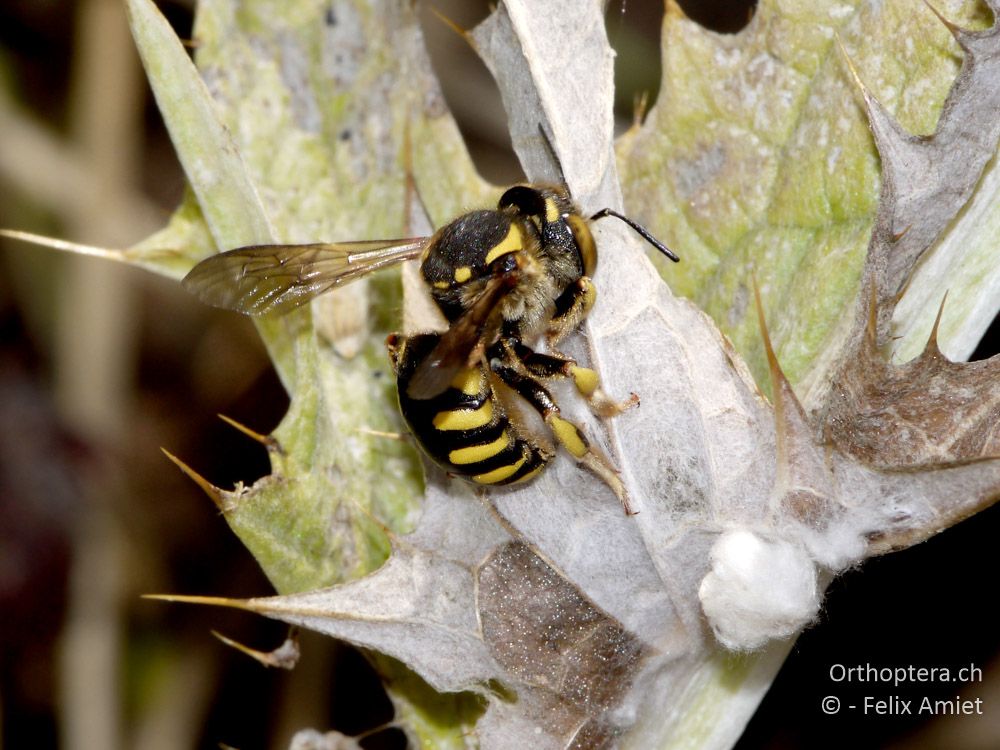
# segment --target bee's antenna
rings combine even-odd
[[[644,227],[633,220],[610,208],[604,208],[591,216],[589,220],[594,221],[610,216],[620,219],[629,226],[651,245],[671,260],[678,263],[681,259],[671,250],[654,236]]]
[[[565,189],[566,195],[571,196],[572,194],[567,183],[562,163],[555,149],[554,144],[543,123],[539,122],[538,127],[542,140],[551,159],[558,171],[561,186]]]

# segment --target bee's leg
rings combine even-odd
[[[584,276],[568,286],[555,301],[555,309],[553,317],[549,325],[547,336],[550,345],[554,345],[577,327],[586,317],[596,300],[596,288],[592,281],[589,277]]]
[[[513,367],[502,363],[501,359],[494,359],[491,363],[491,371],[517,393],[540,414],[558,441],[575,459],[593,472],[613,490],[628,515],[634,514],[629,501],[628,494],[617,472],[607,457],[595,449],[576,425],[561,417],[559,408],[547,390],[533,378],[520,372]]]
[[[532,376],[544,379],[571,377],[577,389],[583,395],[591,409],[600,416],[609,417],[639,405],[639,397],[634,393],[623,401],[617,401],[608,396],[601,387],[598,375],[593,369],[582,367],[569,357],[538,353],[529,347],[519,342],[512,346],[512,354]]]

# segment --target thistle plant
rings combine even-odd
[[[423,290],[409,268],[356,282],[303,310],[256,322],[292,403],[270,441],[272,473],[249,487],[227,490],[204,485],[279,594],[225,603],[310,628],[368,649],[388,680],[400,727],[425,747],[729,747],[736,741],[799,631],[816,617],[828,581],[866,558],[910,546],[979,511],[1000,496],[1000,363],[963,364],[999,307],[1000,270],[994,245],[1000,212],[994,157],[1000,135],[1000,32],[984,6],[958,0],[933,7],[910,0],[819,2],[800,7],[764,0],[746,29],[726,38],[703,30],[669,1],[662,30],[663,77],[658,100],[643,121],[615,140],[612,108],[614,60],[597,0],[552,3],[507,0],[466,35],[499,83],[515,150],[530,182],[560,178],[538,129],[548,131],[572,194],[584,209],[625,208],[682,256],[680,267],[660,268],[623,226],[596,224],[598,305],[568,346],[617,394],[638,393],[642,406],[609,422],[575,411],[617,465],[639,514],[626,517],[608,487],[564,457],[526,487],[481,493],[423,462],[412,448],[373,433],[402,429],[382,340],[391,329],[424,330],[431,325]],[[389,0],[200,2],[194,63],[149,0],[129,0],[132,30],[191,189],[166,229],[116,257],[180,279],[200,258],[241,245],[387,238],[426,233],[471,206],[493,204],[502,188],[479,179],[437,85],[411,4]]]

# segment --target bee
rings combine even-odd
[[[592,278],[597,262],[597,249],[589,224],[608,216],[621,219],[672,261],[679,258],[638,223],[608,208],[584,218],[564,185],[527,184],[511,187],[502,195],[495,210],[476,210],[458,217],[431,236],[389,241],[250,246],[229,251],[199,262],[183,281],[184,286],[208,304],[256,316],[287,312],[346,282],[404,261],[419,259],[422,279],[449,326],[444,333],[390,334],[386,343],[397,381],[400,412],[423,451],[447,472],[480,485],[502,485],[527,481],[544,469],[554,455],[507,410],[495,384],[498,380],[537,412],[560,446],[609,485],[629,514],[633,513],[624,487],[612,463],[589,442],[580,428],[565,418],[543,381],[570,378],[595,413],[609,417],[639,403],[635,396],[619,404],[602,392],[596,372],[557,352],[553,347],[584,320],[597,298]],[[532,348],[544,338],[550,347],[547,354]]]

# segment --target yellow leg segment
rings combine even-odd
[[[639,405],[639,397],[633,392],[629,398],[623,401],[616,401],[608,396],[600,386],[598,375],[594,370],[573,364],[569,368],[569,374],[573,379],[578,391],[583,395],[591,409],[597,414],[604,417],[614,416]]]
[[[627,491],[617,472],[606,457],[594,450],[580,429],[576,425],[553,412],[545,417],[546,422],[559,442],[572,456],[595,474],[611,488],[618,498],[627,515],[632,515],[637,512],[632,509]]]

